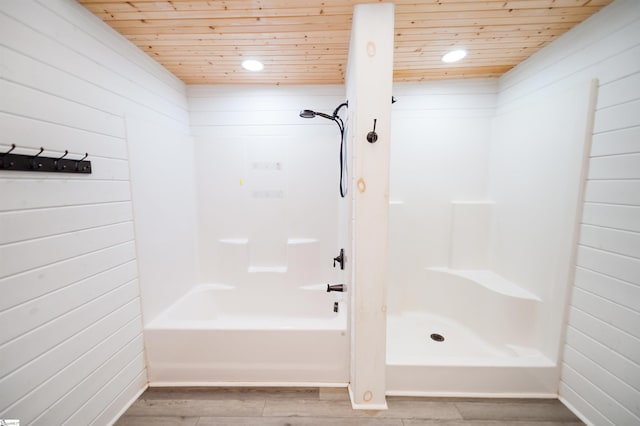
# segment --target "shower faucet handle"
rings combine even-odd
[[[333,258],[333,266],[335,269],[336,265],[336,262],[338,262],[341,270],[344,270],[345,257],[343,248],[341,248],[340,251],[339,255],[337,257]]]

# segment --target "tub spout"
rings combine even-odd
[[[345,285],[343,284],[337,284],[333,285],[327,284],[327,292],[335,291],[338,292],[344,292],[345,290]]]

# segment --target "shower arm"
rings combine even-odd
[[[338,113],[341,108],[344,107],[348,107],[348,102],[345,102],[337,106],[333,113],[333,117],[338,117]]]
[[[337,106],[332,115],[333,116],[328,116],[327,114],[321,113],[316,113],[319,115],[325,118],[327,118],[336,122],[340,130],[341,136],[341,141],[343,137],[344,139],[344,123],[342,119],[338,114],[341,108],[344,107],[348,107],[348,102],[345,102]]]
[[[318,116],[336,122],[339,128],[341,135],[341,141],[344,136],[344,123],[342,119],[338,114],[342,107],[348,107],[348,101],[345,101],[336,107],[332,115],[320,112],[305,109],[300,112],[300,117],[305,118],[312,118]]]
[[[336,107],[332,115],[330,115],[320,112],[315,112],[315,115],[334,121],[338,126],[341,134],[341,138],[345,137],[344,136],[344,122],[338,114],[341,108],[348,106],[348,102],[344,102]]]

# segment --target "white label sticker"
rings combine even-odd
[[[252,169],[258,171],[281,171],[282,169],[282,163],[280,162],[253,162],[252,165]]]

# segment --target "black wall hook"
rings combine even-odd
[[[11,144],[11,148],[6,152],[2,154],[2,158],[3,157],[12,152],[16,147],[16,145],[15,144]]]
[[[374,143],[378,140],[378,136],[375,130],[376,128],[377,119],[374,119],[374,121],[373,130],[368,133],[366,137],[367,141],[370,143]]]
[[[58,171],[65,169],[66,169],[66,164],[62,164],[60,167],[60,160],[61,160],[68,154],[68,150],[65,150],[63,155],[54,161],[54,165]]]
[[[39,152],[34,156],[31,159],[31,168],[34,169],[38,169],[42,168],[43,164],[43,163],[39,161],[36,164],[36,159],[43,153],[44,149],[45,148],[41,147]]]
[[[66,157],[69,153],[67,149],[61,157],[52,157],[42,156],[45,147],[41,147],[38,153],[34,155],[14,154],[11,152],[16,148],[16,144],[11,144],[11,148],[7,151],[0,154],[0,170],[21,171],[53,172],[74,173],[84,173],[88,174],[92,173],[91,162],[85,160],[88,156],[88,152],[79,160],[67,159]]]
[[[11,148],[0,156],[0,169],[12,167],[14,163],[8,159],[4,158],[9,154],[16,148],[16,144],[11,144]]]
[[[76,165],[75,169],[76,171],[80,171],[80,164],[88,157],[88,153],[85,153],[84,158],[83,156],[81,160],[76,161]],[[83,171],[86,170],[87,166],[85,166],[87,165],[83,166]],[[89,166],[90,168],[90,165]]]

